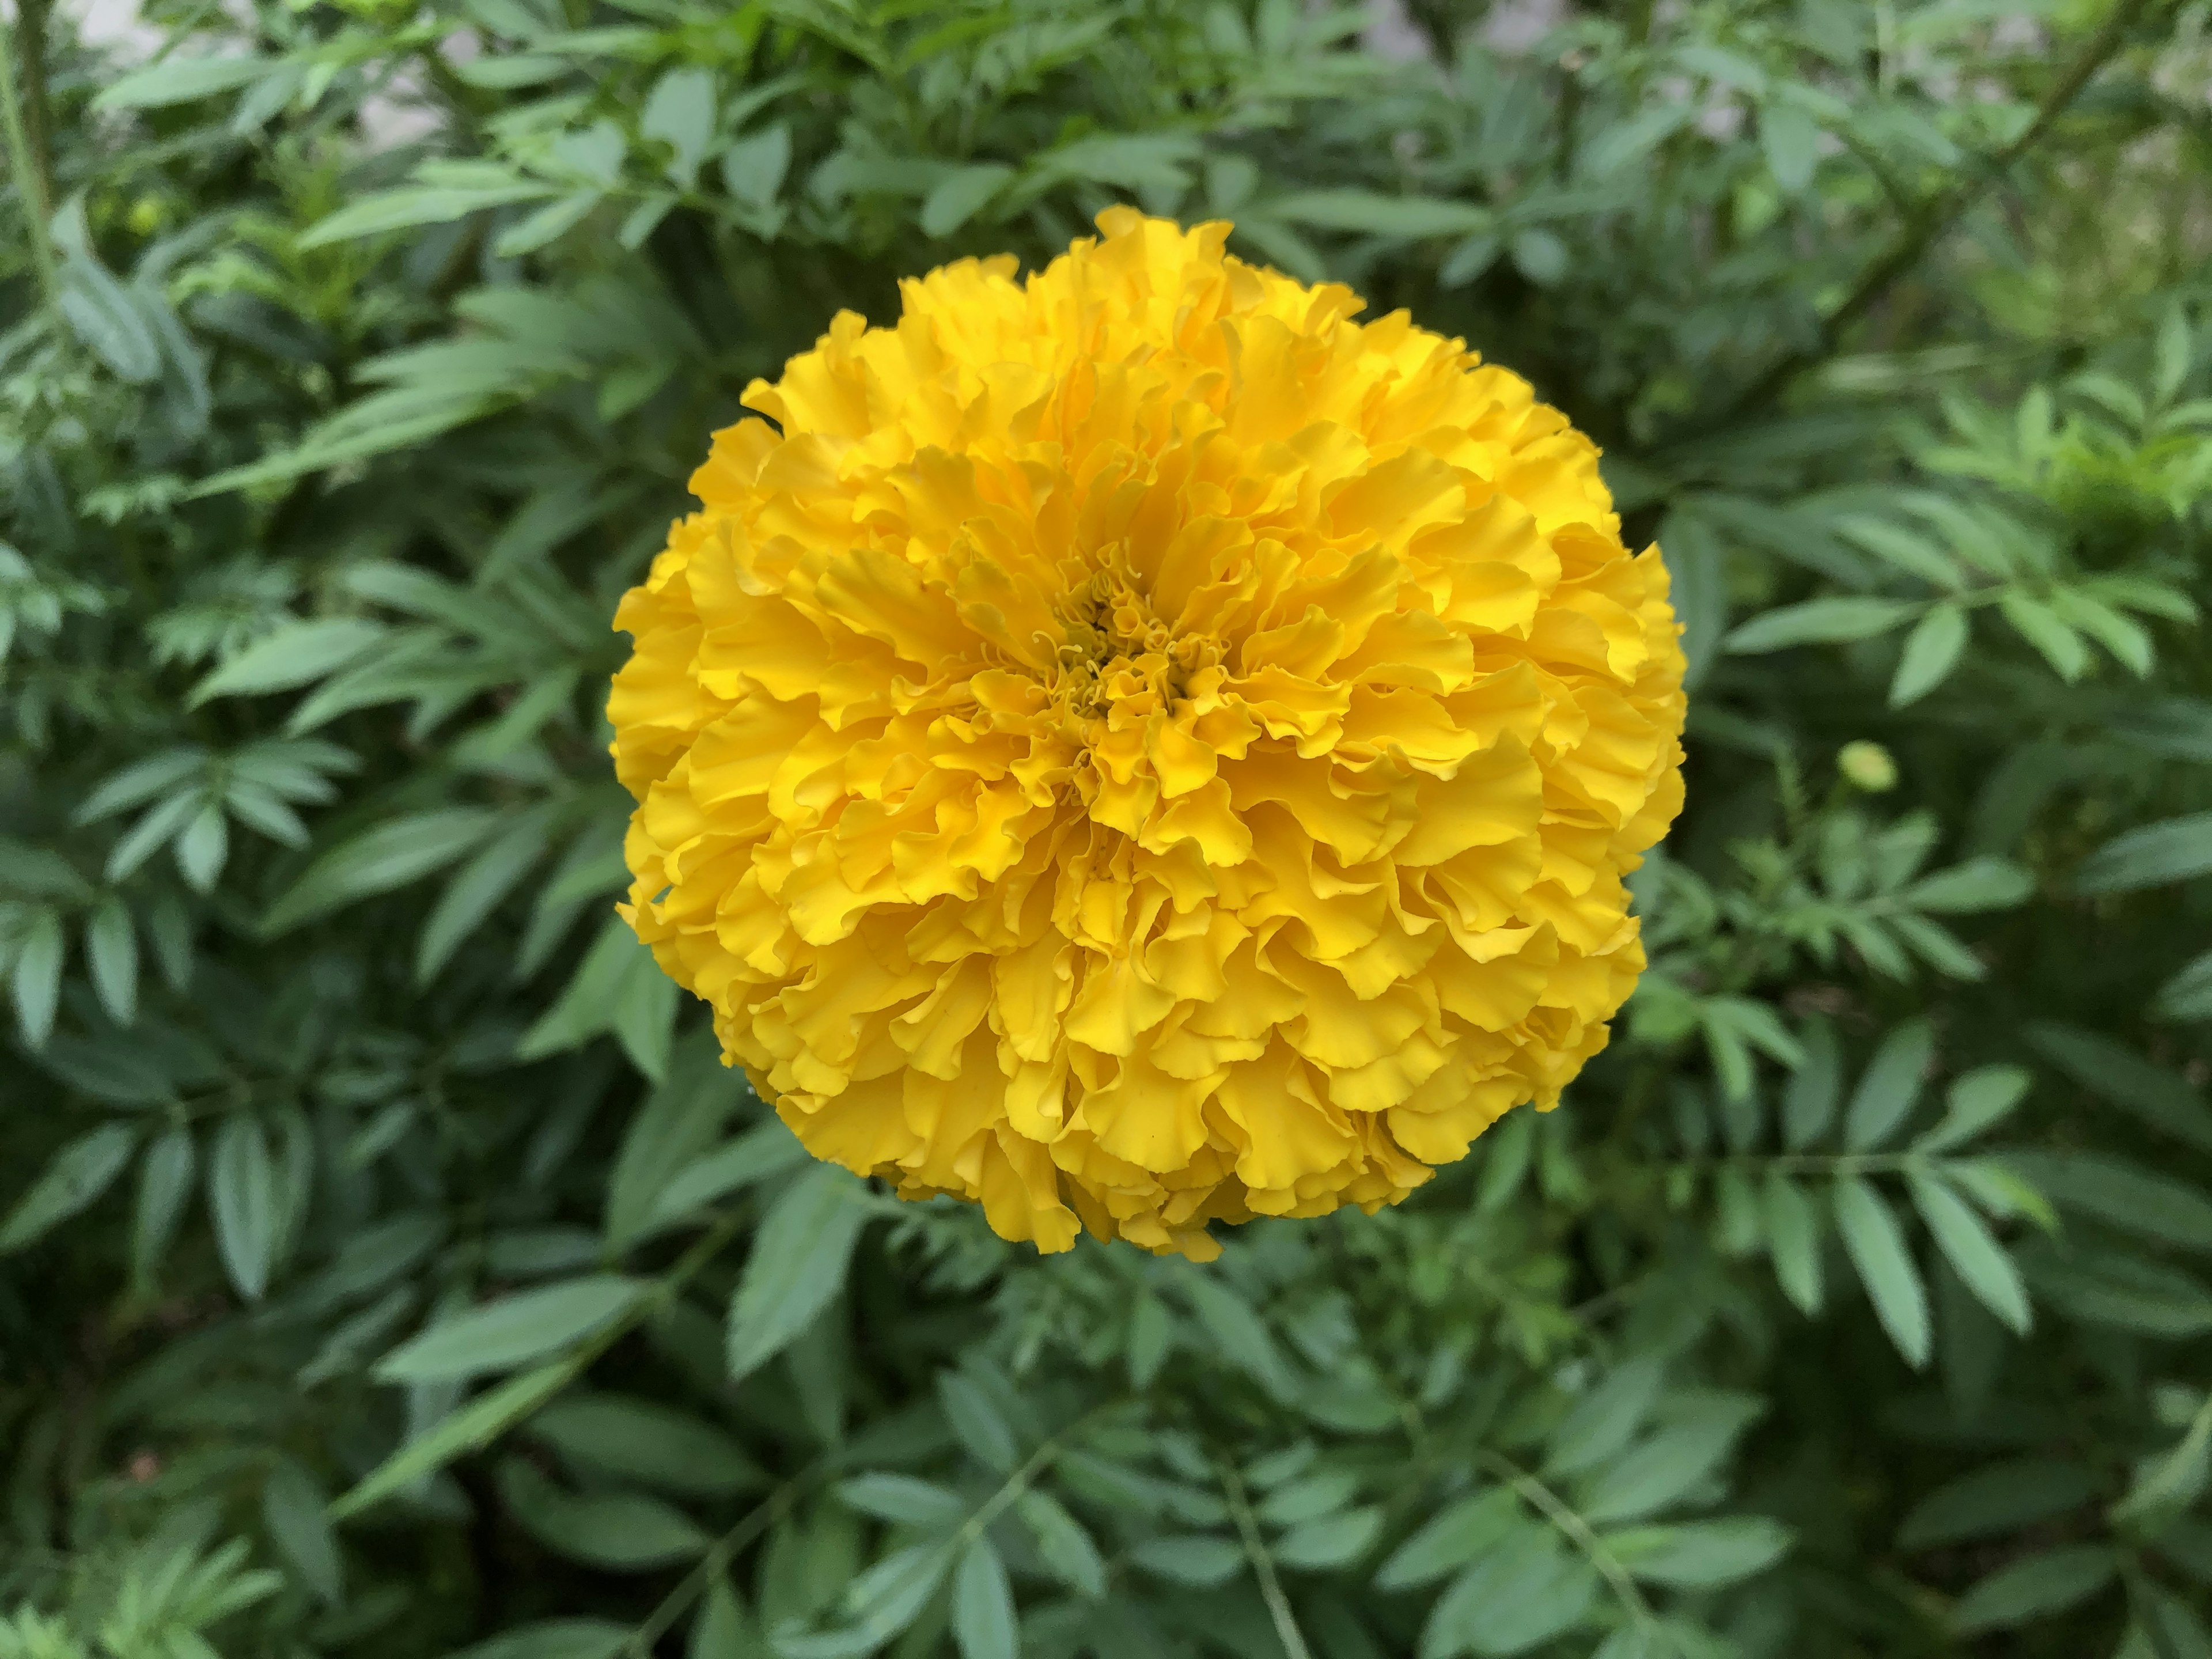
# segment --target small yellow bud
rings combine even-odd
[[[145,194],[137,198],[129,209],[126,221],[131,231],[141,236],[149,235],[161,228],[167,216],[165,204],[155,195]]]
[[[1838,769],[1843,778],[1855,788],[1869,793],[1884,793],[1894,787],[1898,781],[1897,765],[1888,750],[1881,744],[1860,739],[1844,745],[1838,757]]]

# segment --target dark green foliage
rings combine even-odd
[[[9,198],[0,204],[0,975],[8,988],[0,1226],[0,1659],[594,1659],[1093,1655],[1750,1659],[1959,1654],[2191,1659],[2211,1652],[2212,1022],[2212,54],[2204,5],[2068,0],[2015,19],[1960,0],[1589,5],[1545,33],[1528,8],[1420,3],[1376,46],[1358,11],[1300,0],[296,0],[221,9],[160,0],[157,59],[105,60],[26,3],[5,60]],[[1235,222],[1245,256],[1352,284],[1523,371],[1601,441],[1632,538],[1666,547],[1694,672],[1688,812],[1636,882],[1654,962],[1613,1042],[1553,1116],[1515,1114],[1401,1211],[1245,1228],[1210,1268],[1092,1246],[1042,1261],[957,1207],[903,1207],[802,1158],[611,911],[627,805],[604,758],[612,605],[657,546],[711,430],[842,305],[886,319],[899,276],[969,252],[1045,258],[1115,200]]]

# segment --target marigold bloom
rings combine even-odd
[[[978,1200],[1001,1236],[1063,1250],[1079,1228],[1204,1260],[1217,1250],[1206,1224],[1397,1202],[1513,1105],[1547,1107],[1605,1038],[1644,960],[1621,881],[1679,810],[1683,661],[1659,554],[1628,555],[1590,443],[1519,379],[1395,313],[1364,325],[1346,288],[1304,285],[1224,255],[1225,225],[1182,228],[1119,208],[1044,271],[1019,281],[1012,258],[962,261],[904,284],[901,320],[873,329],[851,313],[745,403],[771,417],[723,430],[690,484],[704,509],[684,520],[615,621],[636,641],[610,702],[618,775],[640,800],[628,837],[631,920],[668,972],[711,1005],[719,1036],[813,1154],[923,1194]]]

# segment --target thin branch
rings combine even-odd
[[[690,1571],[672,1589],[624,1644],[617,1659],[648,1659],[656,1644],[744,1548],[787,1516],[800,1497],[832,1467],[832,1460],[825,1455],[781,1484],[710,1547]]]
[[[18,84],[18,48],[27,41],[29,53],[40,53],[43,43],[25,27],[36,13],[28,13],[14,27],[0,19],[0,126],[3,128],[9,168],[22,203],[33,263],[42,294],[49,307],[59,303],[60,287],[50,226],[51,209],[46,179],[26,118]]]
[[[1218,1461],[1217,1466],[1227,1503],[1257,1578],[1262,1596],[1287,1659],[1311,1659],[1311,1654],[1285,1593],[1237,1469],[1225,1457]]]
[[[2089,81],[2119,49],[2131,27],[2149,7],[2153,0],[2119,0],[2097,34],[2045,95],[2033,119],[2011,143],[1990,156],[1948,188],[1934,193],[1911,213],[1891,249],[1864,272],[1846,299],[1821,319],[1814,342],[1784,356],[1698,428],[1699,434],[1728,425],[1776,397],[1802,371],[1833,356],[1844,331],[1868,311],[2004,174],[2048,135]]]
[[[1656,1623],[1652,1609],[1632,1577],[1580,1515],[1534,1476],[1494,1451],[1485,1449],[1477,1452],[1478,1462],[1537,1510],[1590,1561],[1638,1626],[1649,1626]]]

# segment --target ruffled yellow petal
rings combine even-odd
[[[1622,879],[1680,809],[1683,662],[1657,550],[1630,556],[1589,442],[1517,378],[1396,314],[1363,325],[1348,289],[1303,285],[1224,255],[1225,225],[1181,228],[1118,208],[1046,270],[1018,280],[1012,260],[963,261],[904,284],[897,325],[872,329],[850,313],[745,401],[765,416],[716,434],[686,517],[615,620],[636,642],[610,699],[617,774],[640,801],[627,842],[632,919],[667,971],[712,1006],[718,1035],[812,1152],[916,1195],[975,1200],[1000,1236],[1063,1250],[1080,1230],[1207,1260],[1211,1224],[1396,1202],[1516,1104],[1548,1105],[1604,1039],[1644,961]]]

